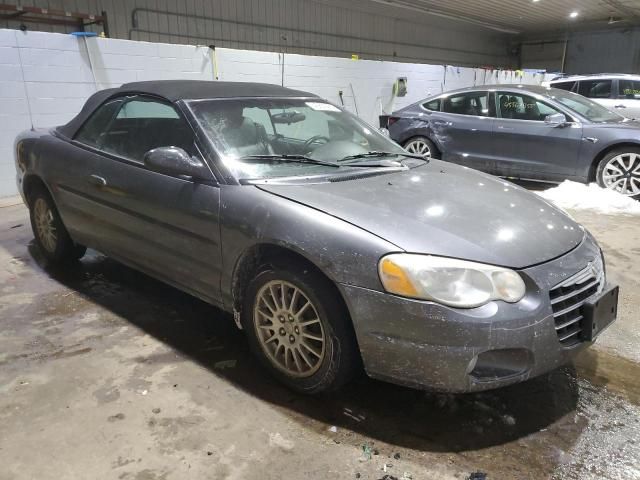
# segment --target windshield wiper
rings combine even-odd
[[[267,155],[249,155],[238,158],[238,160],[244,162],[249,161],[249,162],[253,161],[258,162],[266,160],[270,160],[274,163],[282,162],[289,163],[295,163],[319,165],[328,166],[336,168],[340,168],[340,166],[335,163],[318,160],[302,155],[292,154],[283,154],[279,155],[273,154]]]
[[[354,160],[358,159],[376,157],[397,156],[401,156],[405,157],[414,158],[426,161],[426,159],[422,155],[409,153],[392,152],[376,151],[369,151],[369,152],[351,155],[346,156],[337,161],[342,162],[350,160]]]

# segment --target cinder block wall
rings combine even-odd
[[[190,79],[269,82],[312,92],[348,109],[376,127],[378,115],[385,111],[392,111],[444,90],[486,83],[539,83],[545,78],[541,75],[525,74],[522,78],[511,71],[496,71],[459,67],[311,56],[219,48],[214,52],[207,47],[96,38],[87,39],[61,34],[0,29],[0,197],[16,194],[13,146],[15,137],[20,131],[30,128],[46,128],[66,123],[80,110],[86,98],[96,91],[134,81],[165,79]],[[408,81],[408,96],[392,100],[392,85],[397,77],[406,77]]]

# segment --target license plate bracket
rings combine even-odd
[[[589,341],[593,340],[614,321],[617,315],[619,288],[618,286],[613,286],[604,291],[596,298],[584,303],[583,308],[583,315],[584,319],[582,335],[584,340]]]

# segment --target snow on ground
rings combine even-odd
[[[606,214],[617,214],[640,215],[640,201],[638,201],[608,189],[602,188],[594,183],[587,185],[567,180],[555,187],[544,191],[535,192],[545,199],[564,209],[583,210],[592,210]]]

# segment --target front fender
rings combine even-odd
[[[221,188],[221,245],[223,261],[221,287],[224,305],[232,305],[234,272],[236,265],[245,252],[260,244],[276,245],[301,255],[313,264],[334,282],[354,285],[375,290],[382,290],[377,271],[378,260],[388,252],[401,251],[397,246],[359,227],[315,209],[261,190],[254,186],[236,186],[226,185]]]

